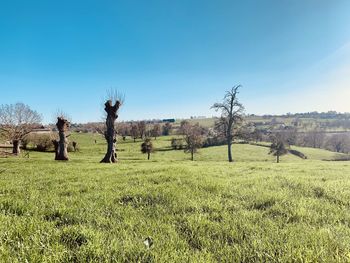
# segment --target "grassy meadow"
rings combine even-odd
[[[106,144],[101,136],[89,134],[74,134],[68,139],[78,141],[80,152],[70,153],[70,162],[53,161],[54,153],[29,152],[30,158],[0,158],[0,262],[350,262],[350,162],[327,162],[321,160],[334,158],[335,153],[319,149],[297,148],[309,157],[305,161],[292,155],[282,156],[280,165],[275,163],[275,158],[267,154],[269,148],[243,144],[233,144],[234,163],[226,162],[227,155],[225,146],[200,149],[193,162],[189,160],[190,156],[181,150],[171,150],[169,137],[163,137],[153,140],[156,151],[148,162],[140,150],[141,141],[134,142],[130,139],[118,143],[119,164],[99,164],[105,152]],[[149,237],[154,244],[146,246],[144,242]]]

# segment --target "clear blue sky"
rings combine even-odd
[[[37,0],[0,0],[0,104],[7,103],[24,102],[43,114],[45,122],[50,122],[55,111],[60,109],[69,114],[74,122],[101,120],[101,102],[106,90],[116,88],[125,93],[126,101],[120,116],[122,120],[173,117],[188,117],[192,115],[203,115],[210,116],[216,113],[209,109],[214,102],[221,99],[225,90],[236,84],[243,84],[240,95],[248,113],[278,113],[326,110],[350,111],[350,69],[350,0],[245,0],[240,1],[204,0],[148,1],[64,0],[57,1]]]

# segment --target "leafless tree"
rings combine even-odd
[[[42,119],[40,114],[30,108],[29,106],[22,103],[17,103],[15,104],[6,104],[0,106],[0,132],[4,138],[11,141],[13,145],[13,154],[18,155],[20,154],[20,144],[22,139],[34,129],[39,126]]]
[[[142,139],[146,136],[147,126],[145,121],[140,121],[136,124],[138,125],[138,129],[141,140]]]
[[[117,131],[118,135],[121,135],[124,141],[126,140],[126,136],[130,135],[130,128],[131,128],[129,124],[124,122],[125,123],[119,123],[117,127]]]
[[[131,136],[134,140],[134,143],[139,136],[139,134],[138,125],[136,123],[134,123],[131,125],[130,134],[131,132]]]
[[[178,133],[181,135],[184,135],[185,133],[186,128],[187,130],[188,125],[190,125],[189,121],[185,120],[183,120],[182,122],[181,120],[179,131],[178,129]]]
[[[315,130],[308,132],[304,134],[303,135],[300,143],[304,146],[315,148],[321,148],[324,146],[326,137],[325,134],[325,133],[318,129],[315,129]]]
[[[151,132],[152,137],[156,138],[155,139],[161,135],[161,128],[160,124],[156,123],[157,124],[154,124],[152,129]]]
[[[227,142],[228,152],[228,161],[233,162],[231,149],[233,138],[234,133],[234,129],[238,124],[242,122],[243,118],[244,107],[239,101],[237,97],[238,93],[238,89],[242,86],[238,85],[232,88],[231,90],[227,91],[221,103],[216,103],[211,107],[217,111],[221,111],[221,117],[217,123],[217,126],[221,127],[221,131],[222,129]]]
[[[193,162],[194,158],[194,152],[195,154],[198,150],[198,149],[202,147],[203,140],[202,135],[202,130],[198,123],[195,125],[187,125],[185,130],[184,131],[184,139],[186,143],[185,148],[185,152],[190,153],[191,155],[191,159]]]
[[[343,153],[349,153],[350,151],[350,139],[349,135],[341,134],[333,134],[328,140],[326,144],[328,149],[336,152]]]
[[[104,132],[104,136],[107,142],[107,151],[104,158],[101,161],[101,163],[113,163],[117,162],[116,145],[115,145],[117,141],[116,136],[116,132],[115,123],[118,117],[118,109],[122,106],[123,100],[123,96],[116,91],[112,91],[107,94],[107,100],[104,105],[104,110],[106,114],[106,119],[105,123],[106,131]]]

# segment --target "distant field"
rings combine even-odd
[[[120,163],[112,165],[99,163],[105,151],[105,144],[102,136],[85,134],[74,134],[69,138],[80,143],[80,152],[70,154],[70,162],[53,162],[53,153],[30,152],[30,158],[0,158],[0,262],[212,262],[350,262],[350,162],[326,162],[321,160],[334,158],[335,153],[319,149],[297,148],[310,158],[303,160],[291,155],[283,156],[280,164],[274,163],[274,157],[268,155],[268,148],[243,144],[233,145],[234,164],[226,163],[226,146],[201,149],[193,162],[189,161],[189,156],[180,150],[174,151],[170,149],[170,137],[163,137],[153,141],[157,149],[148,162],[140,150],[140,141],[134,143],[131,139],[118,145]],[[143,242],[149,236],[154,245],[148,249]]]
[[[298,127],[299,132],[306,132],[315,130],[319,124],[324,123],[331,123],[337,121],[336,119],[326,119],[300,118],[297,120],[301,123],[298,123],[306,127]],[[272,119],[275,119],[277,122],[282,123],[288,126],[293,126],[293,122],[295,121],[295,117],[270,117],[254,116],[250,116],[245,118],[246,121],[249,122],[261,124],[264,123],[270,123]],[[217,118],[205,118],[203,119],[189,119],[188,121],[193,124],[198,123],[204,127],[213,127]],[[329,127],[324,129],[324,132],[332,134],[333,133],[350,133],[349,128],[343,127]],[[259,128],[269,128],[270,125],[263,125]],[[179,125],[181,122],[181,120],[177,120],[175,125]]]

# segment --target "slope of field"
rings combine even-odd
[[[348,262],[350,258],[350,162],[327,162],[319,161],[335,154],[329,152],[307,149],[311,157],[307,161],[291,156],[284,156],[281,164],[275,164],[272,156],[267,155],[268,148],[249,145],[234,145],[234,154],[238,162],[231,164],[226,162],[226,147],[201,149],[194,162],[188,161],[189,156],[182,152],[169,150],[169,137],[160,138],[153,142],[159,150],[147,161],[146,156],[139,153],[140,141],[135,143],[130,140],[119,144],[120,163],[113,165],[97,163],[104,155],[105,146],[102,138],[96,135],[77,135],[70,136],[80,144],[80,152],[70,154],[71,160],[67,162],[53,162],[53,153],[30,153],[30,158],[0,158],[0,262],[188,262],[265,262],[270,261],[291,262]],[[148,237],[154,242],[149,249],[143,242]]]

